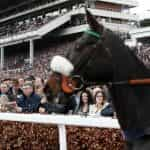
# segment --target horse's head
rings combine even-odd
[[[86,11],[87,17],[87,21],[89,25],[89,29],[85,31],[83,35],[75,42],[69,50],[66,56],[66,60],[65,58],[60,58],[60,56],[55,56],[51,63],[51,68],[52,70],[60,73],[66,76],[73,76],[77,75],[85,80],[90,81],[110,81],[112,80],[113,70],[111,57],[111,53],[107,47],[107,44],[109,44],[107,37],[107,33],[111,32],[109,29],[109,32],[105,29],[103,25],[98,23],[94,16],[87,10]],[[68,83],[68,78],[64,78],[63,83]]]
[[[94,16],[87,10],[86,9],[87,18],[87,22],[89,25],[89,29],[85,31],[81,37],[76,41],[72,47],[68,52],[67,57],[68,61],[69,59],[74,66],[74,69],[73,74],[77,74],[82,76],[85,79],[89,81],[96,81],[100,80],[105,81],[110,81],[112,77],[112,67],[111,54],[108,48],[107,47],[108,42],[107,35],[107,29],[105,29],[103,25],[98,23]]]
[[[85,32],[81,38],[77,40],[69,51],[66,57],[68,59],[62,58],[60,62],[57,56],[54,58],[51,64],[55,61],[54,66],[51,67],[53,70],[69,77],[69,76],[78,75],[82,76],[85,80],[89,81],[93,81],[95,82],[100,81],[118,83],[117,81],[128,81],[133,79],[144,78],[149,78],[150,74],[148,69],[143,65],[124,43],[124,41],[117,35],[108,29],[105,28],[102,24],[98,23],[94,17],[87,10],[87,21],[89,25],[90,29]],[[138,84],[133,86],[129,84],[124,84],[124,83],[120,85],[113,84],[111,91],[114,99],[113,103],[120,123],[123,129],[145,129],[149,128],[150,124],[150,120],[145,114],[150,114],[150,110],[149,108],[150,104],[149,97],[150,99],[149,85],[140,85]]]

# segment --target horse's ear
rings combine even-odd
[[[95,17],[93,16],[87,8],[85,8],[86,14],[86,16],[87,22],[92,30],[99,32],[103,32],[104,27],[102,26],[104,25],[99,24]]]

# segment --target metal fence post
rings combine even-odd
[[[58,125],[59,135],[59,150],[67,150],[67,140],[66,129],[65,125]]]

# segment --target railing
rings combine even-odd
[[[129,32],[132,38],[136,38],[136,39],[140,38],[149,37],[150,35],[150,27],[141,27],[143,28],[139,28],[132,30]]]
[[[114,128],[119,129],[120,127],[118,123],[117,119],[108,118],[104,117],[98,117],[90,116],[84,117],[86,116],[72,115],[58,115],[52,114],[54,115],[32,114],[25,114],[7,113],[0,113],[0,120],[10,121],[27,122],[31,123],[50,124],[54,124],[58,126],[59,138],[59,142],[60,150],[67,150],[67,145],[66,130],[65,126],[72,126],[89,127],[108,128]]]
[[[118,4],[126,5],[134,7],[137,7],[138,5],[138,1],[136,0],[103,0],[105,2],[110,2]],[[97,0],[97,1],[101,1],[102,0]]]
[[[83,32],[84,31],[88,28],[90,27],[86,24],[82,24],[84,25],[80,25],[68,27],[61,30],[56,33],[57,34],[60,36],[72,34],[77,33]],[[127,33],[133,29],[133,27],[129,25],[122,24],[110,23],[104,22],[103,25],[107,28],[108,28],[113,31],[119,31],[125,33]]]
[[[119,19],[129,20],[136,21],[138,20],[138,16],[134,14],[130,13],[121,12],[117,12],[105,10],[97,9],[93,9],[89,8],[89,9],[92,13],[93,15],[98,16],[111,18],[109,17]],[[73,13],[76,14],[80,13],[85,14],[85,12],[83,8],[79,8],[81,9],[78,9]]]
[[[36,12],[34,11],[39,11],[43,9],[49,8],[50,7],[54,7],[52,6],[56,5],[67,2],[68,1],[70,0],[59,0],[51,3],[49,3],[45,4],[31,9],[27,10],[24,11],[14,15],[1,19],[0,18],[0,23],[13,19],[19,17],[23,15],[27,15],[28,14]]]

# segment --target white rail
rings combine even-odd
[[[60,150],[67,150],[67,143],[66,130],[65,126],[67,125],[72,126],[91,127],[106,128],[114,128],[119,129],[120,127],[118,123],[117,119],[108,118],[104,117],[100,117],[88,116],[87,117],[76,115],[51,115],[33,114],[25,114],[7,113],[0,113],[0,120],[10,121],[25,122],[33,123],[48,124],[54,124],[58,126],[59,134],[59,140]]]

